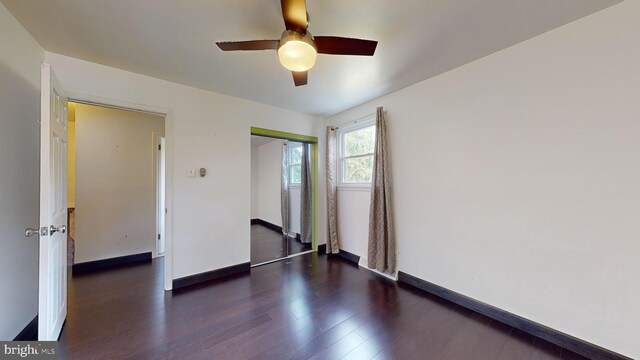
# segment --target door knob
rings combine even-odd
[[[27,228],[25,231],[25,235],[26,237],[30,237],[36,235],[40,235],[40,229],[36,228]],[[46,231],[46,228],[45,229]]]
[[[56,232],[65,233],[66,231],[66,226],[64,225],[62,225],[56,228],[54,225],[51,225],[49,231],[50,235],[52,235]]]

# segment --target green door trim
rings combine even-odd
[[[318,144],[318,137],[304,135],[293,133],[267,129],[254,127],[251,127],[251,135],[282,139],[301,142],[314,144]]]
[[[317,252],[318,242],[318,198],[317,194],[318,180],[318,139],[317,137],[293,133],[255,127],[251,127],[251,135],[253,135],[281,139],[312,144],[311,145],[311,153],[312,187],[312,249]]]

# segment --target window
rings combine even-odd
[[[302,144],[298,143],[293,143],[289,142],[289,178],[290,184],[294,184],[298,185],[301,184],[301,171],[302,149]]]
[[[374,117],[366,121],[344,129],[339,132],[339,179],[341,185],[371,184],[374,157],[375,137],[375,128]]]

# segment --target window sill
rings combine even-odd
[[[371,185],[338,185],[337,187],[337,191],[345,191],[364,192],[370,192],[371,190]]]

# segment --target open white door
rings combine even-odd
[[[42,63],[41,96],[40,175],[40,231],[39,264],[39,294],[38,337],[39,341],[54,341],[58,338],[67,313],[67,268],[66,264],[67,238],[66,228],[67,220],[67,205],[66,201],[67,175],[67,101],[49,64]]]

